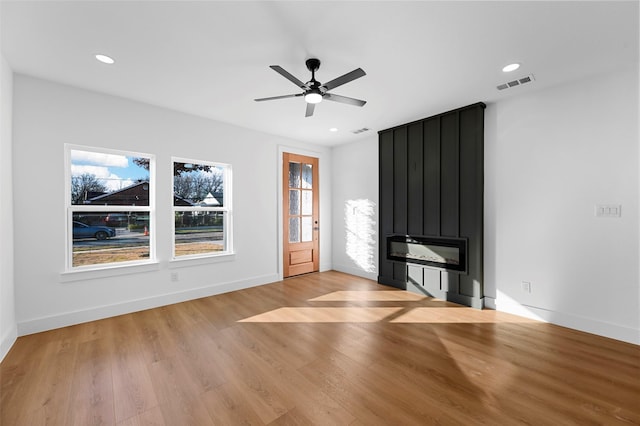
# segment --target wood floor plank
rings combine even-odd
[[[291,393],[292,403],[296,406],[292,409],[297,413],[296,418],[308,425],[341,424],[347,424],[355,419],[336,400],[310,382],[299,372],[294,363],[288,362],[288,358],[277,351],[269,338],[262,333],[251,330],[254,326],[249,325],[226,331],[233,334],[234,341],[244,345],[249,353],[264,365],[265,374],[274,382],[280,384],[284,391],[295,388],[297,392]],[[293,338],[300,337],[297,333]]]
[[[331,271],[292,278],[275,283],[18,338],[0,366],[0,424],[13,426],[54,425],[282,425],[417,425],[436,424],[624,425],[640,423],[640,346],[489,310],[477,310],[379,285],[375,281]]]
[[[114,406],[112,373],[106,339],[96,339],[83,342],[79,344],[77,357],[73,374],[73,380],[71,388],[70,402],[66,415],[67,420],[66,424],[81,426],[92,426],[111,425],[115,424],[115,410]]]
[[[202,400],[205,405],[214,424],[219,425],[250,425],[261,426],[265,424],[253,409],[249,401],[246,400],[244,392],[237,387],[233,380],[206,392],[201,396]]]
[[[214,424],[200,397],[201,393],[199,385],[189,377],[185,368],[181,361],[176,357],[153,363],[150,367],[150,372],[165,423],[172,425],[180,424],[205,426]]]
[[[142,349],[144,343],[139,339],[134,324],[135,316],[131,314],[112,318],[109,324],[109,347],[112,366],[112,374],[116,420],[118,422],[142,413],[158,405],[156,394],[144,357]]]
[[[217,330],[212,332],[207,329],[207,323],[194,308],[188,312],[185,308],[192,307],[192,304],[181,303],[156,310],[158,314],[158,323],[166,325],[165,329],[170,340],[170,345],[175,349],[175,355],[181,362],[190,378],[199,385],[199,393],[203,393],[225,382],[223,369],[211,355],[217,349],[213,340],[218,334]]]
[[[156,406],[140,414],[136,415],[117,423],[117,426],[172,426],[165,422],[160,407]]]
[[[0,425],[9,424],[18,424],[19,417],[24,415],[30,408],[31,401],[30,397],[33,393],[33,389],[39,379],[38,374],[41,365],[46,363],[47,349],[46,340],[43,336],[44,332],[36,335],[26,336],[19,338],[20,344],[13,347],[0,366]]]
[[[160,310],[151,309],[139,312],[135,316],[136,320],[134,324],[139,337],[143,343],[140,347],[146,363],[149,364],[175,356],[177,349],[169,332],[162,322]]]
[[[267,364],[254,357],[248,352],[241,349],[242,345],[235,341],[232,334],[225,334],[216,340],[217,346],[216,357],[226,372],[226,380],[233,383],[239,389],[243,396],[243,400],[248,402],[252,408],[266,425],[285,413],[294,406],[290,390],[283,389],[282,384],[274,380]]]
[[[363,365],[338,352],[335,352],[329,356],[302,368],[301,372],[309,380],[325,392],[333,396],[357,419],[371,425],[400,424],[429,424],[429,420],[436,421],[438,414],[428,414],[429,418],[423,417],[422,409],[408,411],[404,401],[404,391],[394,395],[393,391],[386,382],[379,381],[377,375],[375,381],[369,379],[371,372],[368,366]]]
[[[67,408],[70,404],[70,398],[71,386],[77,351],[77,344],[71,342],[66,338],[62,340],[53,340],[46,343],[45,354],[43,358],[44,362],[40,363],[31,376],[32,381],[29,387],[30,392],[26,395],[24,410],[19,415],[16,422],[18,424],[38,425],[43,424],[65,424]]]

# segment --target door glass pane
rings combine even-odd
[[[313,206],[313,195],[312,191],[302,191],[302,215],[310,215],[312,214]]]
[[[308,242],[312,241],[312,217],[302,217],[302,242]]]
[[[300,213],[300,190],[294,190],[289,190],[289,214],[292,215],[299,215]]]
[[[309,189],[313,188],[312,187],[312,165],[310,164],[303,164],[302,167],[302,188]]]
[[[298,217],[293,217],[289,219],[289,242],[291,243],[295,243],[300,242],[300,218]]]
[[[300,188],[300,163],[290,162],[289,165],[289,187],[292,188]]]

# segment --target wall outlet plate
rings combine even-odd
[[[615,204],[599,204],[595,206],[595,213],[596,217],[621,217],[621,205]]]

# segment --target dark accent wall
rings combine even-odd
[[[477,103],[472,105],[379,132],[379,224],[379,283],[426,294],[477,308],[483,308],[483,169],[484,103]],[[407,263],[387,260],[386,237],[393,234],[423,236],[466,238],[468,242],[468,272],[463,274]]]

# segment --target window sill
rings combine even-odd
[[[147,263],[130,265],[114,265],[100,268],[85,270],[74,270],[62,272],[60,275],[60,282],[70,282],[95,279],[106,278],[114,276],[126,275],[159,270],[159,262],[155,261],[151,261]]]
[[[229,262],[235,260],[235,253],[227,253],[225,254],[216,255],[208,256],[190,257],[180,258],[175,258],[170,261],[168,265],[169,269],[177,268],[186,267],[197,265],[201,265],[224,262]]]

